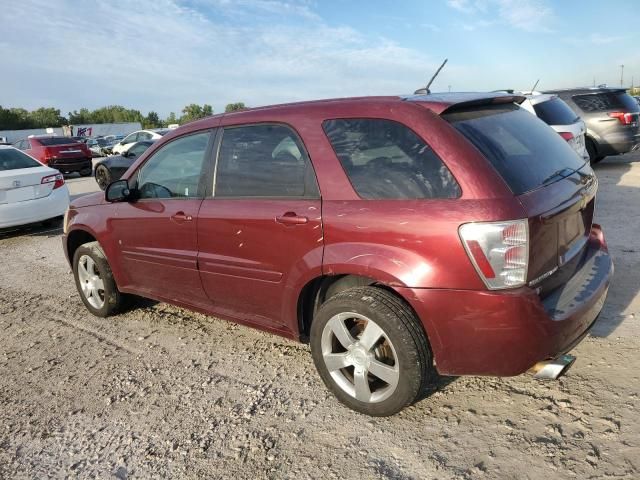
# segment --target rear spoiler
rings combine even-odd
[[[470,93],[447,93],[437,94],[415,95],[400,97],[405,101],[409,101],[419,103],[428,108],[437,114],[449,113],[455,111],[462,110],[479,106],[514,103],[520,104],[527,98],[521,95],[503,92],[486,92]]]

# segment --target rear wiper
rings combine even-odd
[[[573,173],[573,170],[570,169],[565,167],[553,173],[543,180],[542,185],[545,185],[549,183],[558,177],[563,178]],[[562,174],[568,170],[570,172],[565,175]]]

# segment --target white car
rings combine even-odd
[[[69,203],[69,191],[60,172],[44,165],[28,155],[13,147],[0,145],[0,228],[10,227],[43,221],[64,215]]]
[[[120,155],[128,150],[136,142],[148,140],[156,140],[161,138],[171,130],[169,129],[154,129],[152,130],[142,130],[134,132],[128,135],[122,140],[114,145],[112,149],[112,155]]]
[[[585,137],[586,131],[586,126],[584,121],[562,100],[558,96],[551,94],[544,94],[536,92],[520,92],[527,98],[520,106],[537,116],[563,137],[576,152],[581,157],[588,161],[589,157],[586,147]]]

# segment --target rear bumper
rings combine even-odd
[[[48,166],[56,169],[62,172],[77,172],[88,169],[92,169],[92,158],[81,158],[59,159],[54,159],[50,160]]]
[[[502,292],[398,288],[399,292],[410,302],[420,318],[429,336],[437,370],[440,374],[509,376],[524,373],[537,362],[555,357],[572,349],[588,332],[602,309],[614,268],[600,229],[595,225],[581,267],[571,279],[542,300],[533,288],[526,287]]]
[[[598,145],[598,154],[603,156],[623,154],[632,151],[636,145],[640,144],[640,135],[636,129],[635,129],[613,133],[606,135]]]
[[[0,228],[12,227],[41,221],[60,216],[64,214],[69,204],[69,193],[66,185],[52,191],[50,195],[42,198],[20,202],[0,205]]]

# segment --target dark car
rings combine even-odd
[[[112,182],[119,179],[141,154],[147,150],[154,142],[152,141],[142,141],[136,143],[130,147],[128,151],[120,155],[107,157],[96,164],[95,169],[95,179],[101,189],[105,190],[108,185]]]
[[[68,137],[48,136],[32,136],[25,139],[17,141],[13,145],[17,148],[32,156],[42,163],[63,173],[79,172],[81,176],[90,176],[92,173],[92,155],[90,150],[84,143],[80,143]]]
[[[518,375],[532,368],[555,379],[573,359],[567,353],[587,334],[603,306],[614,269],[601,227],[592,223],[598,182],[589,164],[541,120],[518,106],[522,96],[494,93],[371,97],[320,101],[267,107],[209,117],[183,126],[167,134],[139,157],[123,177],[102,192],[75,198],[65,218],[63,244],[82,301],[92,314],[105,317],[122,309],[127,294],[135,294],[189,308],[311,344],[312,358],[324,383],[347,406],[370,415],[391,415],[422,397],[439,375]]]
[[[640,142],[639,122],[640,112],[640,104],[622,88],[593,87],[595,88],[579,88],[559,90],[552,90],[544,92],[556,94],[570,106],[585,122],[587,127],[586,140],[586,146],[592,163],[602,160],[605,156],[623,154],[635,149]]]

